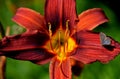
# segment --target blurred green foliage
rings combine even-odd
[[[11,27],[10,28],[10,35],[15,34],[21,33],[25,30],[24,29],[20,27],[11,20],[11,19],[15,13],[17,8],[22,7],[27,7],[35,10],[41,13],[42,14],[44,14],[44,4],[45,0],[0,0],[0,21],[4,27],[5,31],[7,26]],[[6,75],[6,79],[49,79],[49,64],[40,66],[27,61],[22,61],[11,59],[12,58],[7,58]],[[98,7],[102,8],[105,12],[108,18],[109,18],[109,22],[101,25],[95,29],[94,30],[94,31],[99,32],[101,31],[112,37],[116,40],[120,42],[120,34],[119,36],[120,30],[120,25],[119,20],[118,20],[116,15],[112,9],[108,6],[103,3],[105,2],[100,2],[100,0],[96,1],[97,0],[77,0],[77,12],[78,14],[85,10],[89,9],[90,8],[94,8]],[[119,73],[120,71],[120,56],[117,56],[116,58],[107,64],[101,64],[100,62],[96,62],[91,64],[86,65],[83,71],[79,77],[74,79],[120,79]]]

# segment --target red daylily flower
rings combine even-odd
[[[76,62],[81,62],[85,64],[97,61],[104,63],[108,62],[114,58],[120,51],[120,44],[104,34],[105,33],[99,33],[89,32],[93,29],[99,25],[103,23],[108,21],[102,9],[98,8],[88,9],[90,10],[85,11],[78,16],[77,17],[76,10],[76,1],[74,0],[46,0],[45,9],[45,15],[44,17],[40,14],[30,9],[26,8],[19,8],[16,14],[13,18],[13,22],[14,21],[25,28],[26,28],[27,31],[25,33],[17,35],[6,37],[3,38],[0,43],[0,55],[4,55],[13,58],[21,60],[28,60],[34,62],[32,63],[40,64],[44,64],[49,62],[50,60],[50,65],[49,69],[50,73],[50,79],[71,79],[71,72],[72,66],[76,66],[79,64]],[[72,64],[72,61],[74,61],[77,63]]]

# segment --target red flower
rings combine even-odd
[[[98,34],[100,33],[89,32],[93,29],[100,24],[101,24],[108,21],[102,9],[98,8],[90,9],[77,16],[76,11],[76,4],[75,0],[46,0],[45,11],[45,15],[44,17],[38,13],[34,11],[27,8],[19,8],[16,14],[13,18],[13,21],[26,28],[27,31],[25,33],[18,35],[6,37],[3,38],[0,43],[0,55],[4,55],[13,58],[21,60],[28,60],[34,62],[32,63],[40,64],[44,64],[49,62],[50,60],[50,79],[71,79],[71,72],[72,60],[77,61],[75,62],[81,62],[85,64],[93,62],[98,61],[105,63],[108,62],[114,58],[120,51],[120,44],[109,37],[108,37],[103,33]],[[73,65],[77,65],[77,63],[76,64]]]

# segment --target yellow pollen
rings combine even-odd
[[[49,35],[50,33],[49,37],[50,35],[50,40],[46,43],[44,47],[49,51],[55,53],[56,54],[58,59],[62,62],[64,60],[65,60],[69,53],[71,53],[77,46],[75,41],[73,41],[75,40],[70,37],[70,32],[68,26],[69,20],[67,20],[66,23],[66,30],[60,29],[53,35],[52,34],[51,25],[49,22],[48,26],[49,24]]]

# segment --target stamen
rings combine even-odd
[[[50,43],[51,50],[54,52],[54,51],[52,44],[52,38],[51,40],[52,36],[52,32],[51,27],[51,23],[49,21],[48,25],[49,27],[49,31]]]
[[[64,44],[64,50],[65,54],[68,49],[68,41],[69,35],[70,33],[68,25],[69,27],[69,20],[67,20],[66,23],[66,27],[64,39],[65,43]]]

